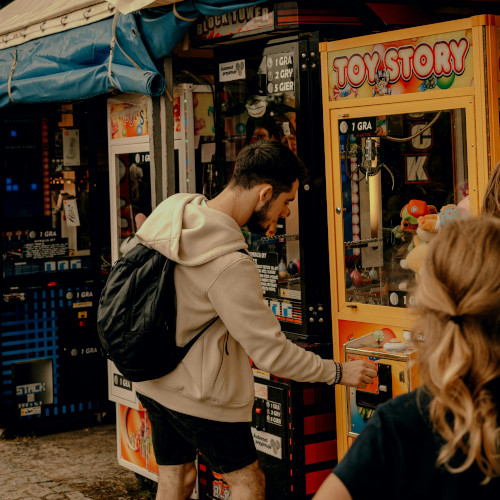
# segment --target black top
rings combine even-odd
[[[500,499],[500,478],[495,478],[486,485],[480,485],[483,477],[475,465],[463,473],[453,474],[435,464],[439,450],[443,442],[432,429],[428,416],[429,395],[421,388],[415,391],[398,397],[380,405],[351,447],[346,455],[333,471],[341,479],[354,499],[417,499],[421,500],[446,499],[452,500],[465,499],[469,500]],[[498,402],[500,394],[496,391]],[[463,462],[452,462],[457,465]]]

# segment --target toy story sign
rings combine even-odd
[[[471,30],[463,30],[450,33],[395,41],[328,53],[329,89],[329,101],[371,97],[385,96],[454,88],[470,87],[474,85],[473,81],[472,46]]]

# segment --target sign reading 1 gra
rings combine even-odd
[[[463,30],[454,32],[377,44],[338,51],[328,52],[329,100],[337,100],[384,96],[473,86],[473,66],[471,44],[471,30]]]
[[[271,54],[267,56],[266,64],[267,74],[267,90],[268,94],[282,93],[283,92],[294,91],[294,79],[293,56],[293,52],[283,53]]]

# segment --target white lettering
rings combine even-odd
[[[44,382],[39,382],[35,383],[16,386],[16,394],[17,396],[21,396],[30,394],[34,394],[44,392],[46,391],[46,383]]]
[[[391,48],[386,51],[384,58],[385,66],[389,73],[389,79],[390,83],[395,82],[399,79],[400,75],[400,67],[397,60],[398,56],[398,52],[395,48]]]
[[[417,155],[413,156],[406,156],[406,182],[429,182],[429,178],[425,169],[426,164],[428,159],[428,155]]]
[[[468,52],[469,47],[469,43],[466,38],[462,38],[458,43],[454,39],[450,43],[450,49],[453,56],[454,64],[454,70],[457,75],[462,74],[465,68],[464,61],[465,63],[465,58]]]
[[[370,57],[370,53],[365,53],[363,57],[367,70],[368,74],[367,78],[370,84],[374,84],[376,79],[376,70],[378,66],[380,60],[380,56],[378,52],[374,52]]]
[[[434,72],[436,76],[446,75],[446,76],[450,75],[452,71],[451,62],[451,52],[450,47],[447,43],[443,42],[437,42],[434,46]]]
[[[411,60],[413,56],[415,51],[412,46],[400,47],[398,51],[398,56],[401,61],[401,69],[402,77],[406,82],[411,78],[412,72]]]
[[[332,66],[337,71],[337,75],[338,85],[341,88],[345,87],[346,83],[346,76],[347,66],[349,61],[347,57],[343,56],[344,57],[339,57],[334,59]]]
[[[432,145],[432,130],[429,128],[411,140],[411,144],[414,149],[422,151],[423,150],[428,150]],[[409,134],[412,136],[418,133],[427,126],[427,123],[416,123],[411,126]]]
[[[433,54],[431,47],[424,43],[419,45],[415,51],[413,60],[414,68],[415,73],[418,78],[422,79],[426,79],[432,74],[433,70],[434,61]]]
[[[348,77],[350,82],[353,87],[358,87],[364,82],[366,73],[366,69],[364,61],[360,54],[353,54],[349,60],[348,67]]]

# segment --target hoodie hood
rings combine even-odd
[[[188,266],[195,266],[204,264],[221,256],[247,247],[245,239],[238,225],[234,219],[225,213],[209,208],[206,204],[206,198],[198,194],[178,193],[162,201],[136,233],[137,238],[147,246],[156,250],[177,263]]]

